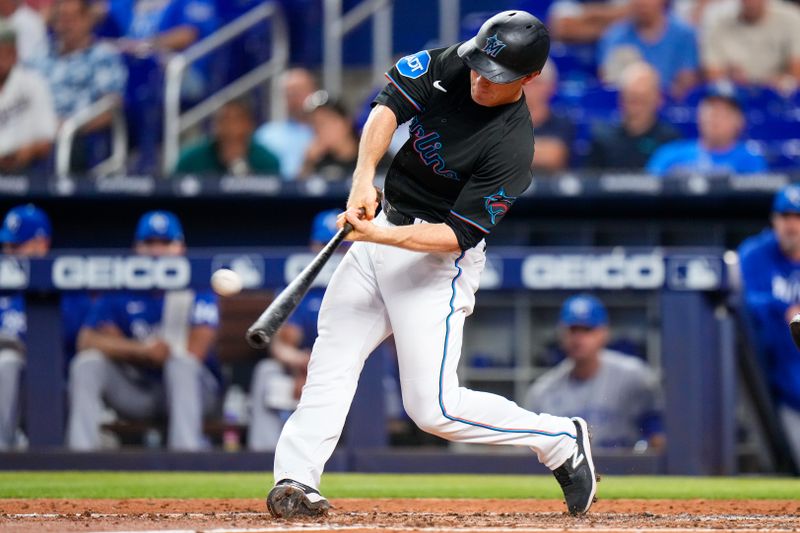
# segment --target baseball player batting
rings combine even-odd
[[[586,421],[529,412],[501,396],[459,387],[457,372],[464,322],[471,313],[485,260],[485,238],[500,223],[518,197],[530,186],[534,135],[522,88],[541,72],[549,53],[549,32],[539,20],[525,11],[506,11],[489,18],[473,39],[450,47],[423,51],[403,58],[386,74],[388,83],[375,100],[363,133],[346,212],[339,216],[339,228],[347,221],[355,228],[346,238],[355,242],[330,280],[320,309],[317,339],[312,350],[307,379],[298,408],[285,424],[276,449],[274,469],[276,484],[267,496],[267,506],[274,517],[315,516],[325,514],[331,505],[318,491],[323,470],[340,437],[365,359],[389,334],[395,334],[404,409],[421,429],[452,441],[529,447],[554,474],[564,493],[569,513],[578,514],[590,510],[597,487]],[[381,214],[375,217],[378,203],[373,181],[378,161],[384,156],[397,125],[411,120],[411,136],[395,157],[386,177]]]

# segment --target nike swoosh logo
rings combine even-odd
[[[572,458],[572,468],[575,469],[583,462],[585,458],[584,454],[581,454],[575,453]]]
[[[446,93],[447,91],[441,84],[440,80],[435,80],[433,83],[433,87],[441,91]]]

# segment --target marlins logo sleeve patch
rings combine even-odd
[[[430,67],[431,58],[428,51],[423,51],[404,57],[397,62],[396,67],[399,73],[403,76],[412,79],[417,79],[426,73]]]
[[[513,203],[516,199],[516,197],[507,196],[503,187],[501,187],[499,191],[491,195],[484,197],[486,210],[490,216],[492,224],[496,224],[498,219],[507,213]]]

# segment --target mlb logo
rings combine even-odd
[[[668,257],[667,276],[667,286],[673,290],[701,291],[718,289],[722,283],[722,266],[720,258],[709,256],[698,256],[694,257],[678,256]]]

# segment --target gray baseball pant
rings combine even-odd
[[[20,379],[25,363],[24,358],[21,353],[13,349],[5,348],[0,351],[0,450],[10,450],[14,445],[18,421],[19,407]]]
[[[267,400],[271,378],[277,374],[285,374],[283,367],[280,363],[272,359],[267,359],[258,363],[254,370],[250,394],[252,410],[250,424],[248,432],[248,448],[253,451],[274,451],[286,418],[281,416],[282,411],[269,406]]]
[[[124,418],[143,420],[166,414],[168,418],[168,448],[175,450],[195,451],[204,448],[203,431],[203,417],[213,412],[218,403],[218,385],[212,373],[193,356],[188,354],[171,355],[164,365],[162,382],[154,382],[141,379],[141,375],[135,366],[110,359],[98,350],[90,349],[78,353],[70,366],[69,394],[70,408],[67,432],[67,446],[73,450],[95,450],[100,448],[100,426],[104,403]]]

